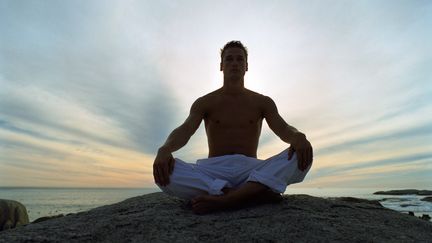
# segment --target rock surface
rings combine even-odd
[[[251,207],[235,211],[220,212],[208,215],[195,215],[182,200],[168,196],[162,193],[155,193],[132,198],[116,204],[100,207],[89,211],[61,217],[0,232],[0,242],[240,242],[259,242],[263,241],[282,242],[315,242],[319,241],[344,242],[430,242],[432,238],[432,223],[404,214],[384,208],[375,201],[370,201],[352,198],[338,198],[326,199],[304,195],[286,195],[281,203]]]
[[[381,191],[375,192],[372,194],[381,195],[407,195],[411,194],[416,195],[432,195],[432,191],[430,190],[423,190],[409,189],[405,189],[403,190],[399,190]]]
[[[28,224],[29,222],[29,218],[25,206],[20,203],[16,201],[3,199],[0,199],[0,231],[14,228],[21,225]]]

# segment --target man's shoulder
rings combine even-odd
[[[208,93],[202,96],[201,96],[195,100],[195,103],[201,104],[205,104],[206,103],[210,101],[208,100],[210,100],[216,96],[215,91]]]
[[[248,95],[252,97],[253,98],[259,99],[262,100],[266,98],[267,96],[252,90],[247,89],[247,91]]]
[[[196,109],[206,112],[211,105],[213,103],[214,103],[215,98],[217,98],[217,90],[213,91],[200,97],[195,100],[192,106],[193,107]]]
[[[251,90],[248,90],[249,97],[250,97],[256,102],[260,104],[266,106],[264,105],[268,105],[272,103],[273,103],[273,99],[268,96],[264,94],[259,93]]]
[[[200,99],[205,100],[206,100],[217,97],[220,93],[220,89],[216,89],[218,90],[215,90],[200,97]]]

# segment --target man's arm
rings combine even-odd
[[[298,162],[298,166],[300,170],[304,170],[311,164],[313,157],[313,152],[312,147],[310,143],[306,138],[306,136],[295,128],[287,124],[279,114],[276,105],[273,100],[269,97],[264,97],[264,117],[269,126],[274,133],[284,141],[291,144],[291,148],[289,152],[289,158],[290,160],[294,151],[297,153]]]
[[[169,184],[169,176],[172,172],[174,168],[174,163],[175,161],[172,155],[172,152],[176,151],[185,145],[186,145],[190,138],[195,132],[198,128],[205,114],[201,98],[199,98],[192,104],[189,115],[183,124],[178,127],[171,132],[163,146],[159,148],[158,152],[153,165],[153,172],[154,178],[156,183],[162,185],[160,186],[165,186]]]

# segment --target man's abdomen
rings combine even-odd
[[[221,131],[215,130],[207,132],[209,149],[209,157],[213,157],[225,155],[242,154],[247,156],[256,158],[258,144],[259,138],[259,132],[248,129],[231,129],[229,130]]]

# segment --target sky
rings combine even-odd
[[[219,70],[220,50],[227,41],[241,40],[249,50],[249,70],[245,77],[245,87],[271,97],[275,102],[282,117],[291,125],[306,134],[314,149],[314,165],[304,181],[291,187],[335,188],[407,188],[432,189],[432,28],[432,2],[424,0],[400,1],[396,0],[362,1],[327,0],[321,1],[226,1],[170,0],[152,1],[53,1],[0,0],[0,186],[71,187],[154,187],[152,165],[158,148],[163,144],[170,132],[184,121],[194,100],[222,86],[223,75]],[[187,145],[174,153],[175,157],[192,163],[209,155],[203,122]],[[274,134],[264,121],[258,151],[258,158],[265,159],[289,147]]]

